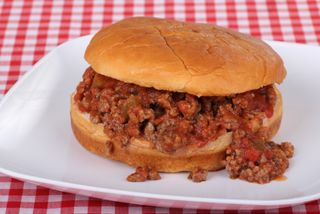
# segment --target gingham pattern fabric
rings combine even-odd
[[[93,33],[103,26],[130,16],[153,16],[195,22],[203,22],[214,23],[224,26],[268,40],[272,40],[320,45],[320,1],[314,0],[266,1],[268,0],[228,1],[166,1],[162,0],[156,1],[121,0],[113,1],[67,1],[32,0],[20,1],[0,0],[0,101],[13,84],[39,60],[46,53],[65,41],[87,34]],[[19,181],[4,175],[0,174],[0,213],[15,213],[19,212],[26,213],[54,213],[58,212],[73,213],[164,213],[228,213],[228,211],[189,210],[183,209],[148,207],[101,200],[61,192]],[[319,212],[320,200],[292,207],[262,211],[248,211],[245,213],[286,213]]]

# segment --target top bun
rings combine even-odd
[[[224,96],[243,92],[259,88],[274,83],[281,83],[287,74],[280,56],[268,45],[260,40],[238,32],[211,24],[199,24],[147,17],[136,17],[122,20],[99,31],[92,39],[85,53],[85,58],[96,72],[128,83],[132,83],[146,87],[153,87],[159,90],[165,90],[183,92],[199,96]]]

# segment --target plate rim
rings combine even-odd
[[[0,173],[10,176],[17,179],[30,182],[34,182],[36,185],[47,184],[54,187],[52,189],[56,186],[61,187],[66,189],[64,191],[68,192],[68,189],[82,190],[90,192],[112,194],[116,195],[155,199],[176,201],[185,202],[208,203],[214,204],[215,203],[219,204],[238,205],[265,206],[273,206],[294,205],[304,203],[310,201],[316,200],[320,198],[320,193],[313,194],[305,196],[289,198],[287,199],[265,200],[241,199],[212,198],[206,197],[197,197],[176,195],[172,195],[152,193],[145,193],[136,191],[122,190],[103,187],[97,187],[88,185],[80,184],[57,180],[46,178],[39,176],[35,176],[17,172],[0,167]]]

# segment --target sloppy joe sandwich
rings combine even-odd
[[[128,177],[128,181],[141,181],[160,178],[159,172],[190,172],[189,178],[197,182],[205,180],[208,171],[226,168],[232,178],[240,178],[251,182],[266,183],[282,175],[289,166],[289,159],[293,153],[293,146],[287,142],[277,144],[269,140],[278,132],[282,115],[282,97],[276,86],[284,80],[286,72],[283,62],[277,53],[263,41],[235,31],[214,25],[190,23],[154,18],[136,17],[122,20],[101,30],[92,38],[85,52],[85,59],[90,65],[84,73],[82,78],[71,98],[71,122],[73,131],[77,139],[84,148],[103,157],[120,161],[138,169]]]

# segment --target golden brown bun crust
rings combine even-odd
[[[223,96],[247,91],[259,88],[266,85],[282,82],[286,75],[286,71],[280,57],[272,48],[262,41],[241,33],[228,29],[210,24],[195,24],[155,18],[136,17],[122,20],[101,30],[94,36],[86,50],[85,58],[96,72],[125,82],[132,83],[142,86],[166,90],[184,92],[200,96]]]
[[[79,111],[72,97],[71,100],[71,122],[73,131],[77,139],[83,147],[92,152],[103,157],[120,161],[126,163],[131,166],[149,166],[160,172],[171,172],[190,171],[197,167],[208,170],[217,170],[223,168],[224,166],[222,162],[225,157],[225,148],[231,143],[232,137],[232,133],[230,132],[220,137],[215,142],[210,142],[205,146],[200,148],[192,146],[191,145],[178,151],[173,154],[169,154],[163,153],[151,147],[149,142],[133,139],[127,147],[121,147],[121,145],[114,143],[113,146],[113,152],[109,152],[109,145],[107,142],[113,141],[103,132],[103,124],[92,124],[85,115]],[[268,127],[268,138],[271,139],[277,132],[280,126],[282,114],[282,102],[280,93],[276,90],[278,96],[273,117],[264,122],[264,126]]]

